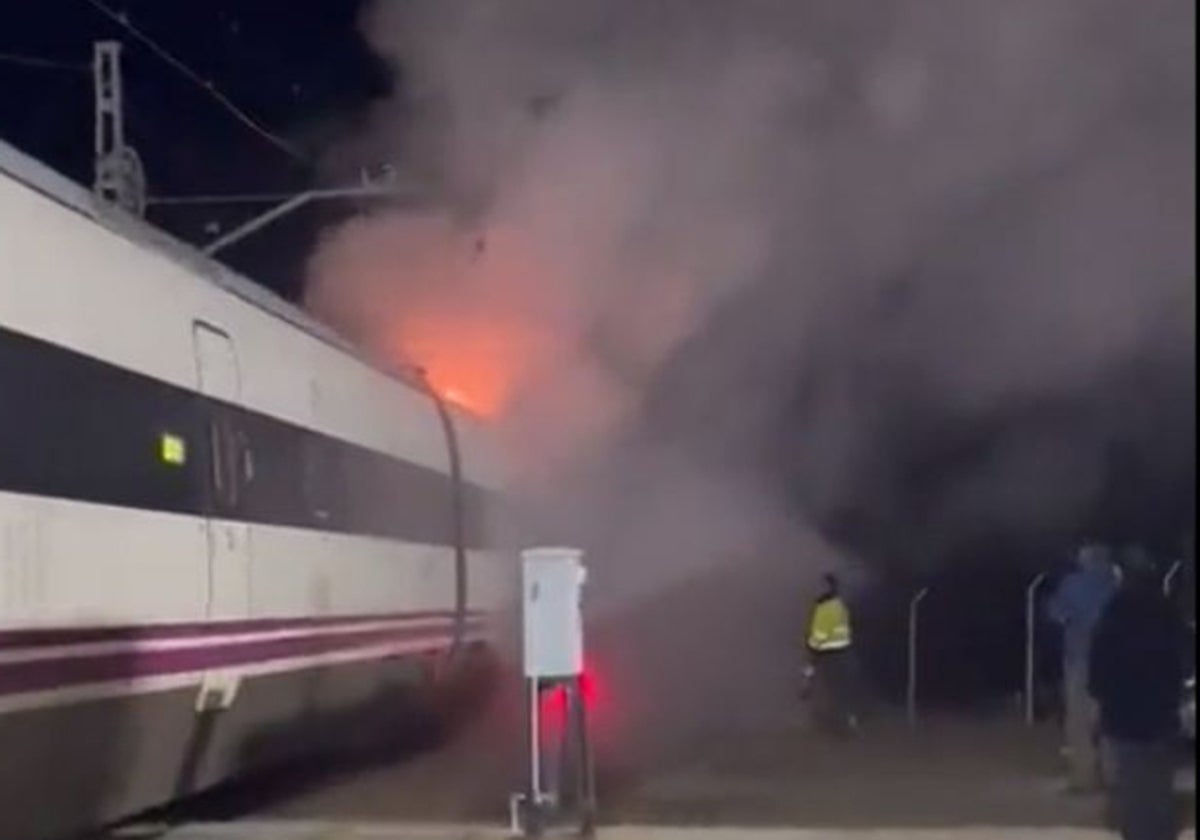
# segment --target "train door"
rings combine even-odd
[[[207,418],[210,493],[206,527],[207,531],[209,574],[208,615],[214,619],[245,617],[249,610],[250,550],[249,526],[240,519],[241,495],[249,478],[249,455],[232,406],[240,402],[241,377],[235,345],[228,334],[212,325],[197,321],[192,326],[199,392],[215,400],[209,403]]]

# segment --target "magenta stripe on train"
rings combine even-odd
[[[293,630],[327,628],[333,626],[342,627],[383,622],[452,620],[456,614],[451,610],[439,610],[367,615],[317,616],[209,621],[205,622],[36,628],[0,630],[0,650],[6,649],[113,642],[126,642]],[[483,613],[470,610],[467,618],[476,619]]]

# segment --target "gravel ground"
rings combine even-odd
[[[1064,828],[1060,829],[970,828],[913,830],[757,829],[720,827],[714,828],[680,828],[637,826],[615,826],[602,829],[597,840],[1098,840],[1112,836],[1097,830]],[[362,825],[274,822],[259,822],[236,825],[201,825],[182,828],[160,836],[162,840],[498,840],[509,836],[504,830],[485,827],[370,824]]]
[[[1045,729],[1028,729],[1013,720],[984,723],[927,720],[915,733],[898,722],[872,722],[853,740],[839,740],[796,729],[731,735],[690,746],[636,771],[611,771],[600,778],[600,811],[603,824],[710,826],[723,825],[858,829],[947,828],[959,832],[970,826],[1027,828],[1070,827],[1093,829],[1103,826],[1104,803],[1100,797],[1069,796],[1064,792],[1055,732]],[[437,753],[325,776],[257,800],[252,794],[221,815],[289,820],[500,824],[507,818],[507,796],[520,787],[520,761],[491,734],[469,732]],[[1194,815],[1194,771],[1182,796],[1187,812]]]

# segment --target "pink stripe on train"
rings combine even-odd
[[[453,614],[409,613],[389,616],[373,616],[336,620],[314,619],[278,619],[189,625],[191,636],[180,632],[184,625],[18,631],[26,641],[30,633],[44,633],[55,641],[13,646],[13,633],[0,640],[0,697],[79,685],[139,679],[220,669],[231,669],[277,661],[318,657],[327,654],[395,644],[414,651],[443,649],[453,644]],[[466,630],[474,638],[482,628],[482,614],[470,614]]]
[[[455,614],[452,610],[375,614],[356,614],[336,616],[305,616],[286,618],[241,619],[182,623],[166,623],[123,625],[97,625],[66,627],[0,629],[0,649],[49,645],[65,645],[107,641],[125,641],[134,639],[190,637],[211,634],[231,634],[297,628],[313,628],[371,622],[405,620],[453,619]],[[467,616],[477,618],[483,614],[479,611],[469,611]]]

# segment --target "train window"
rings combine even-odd
[[[236,446],[235,457],[239,479],[239,483],[243,486],[247,485],[255,479],[255,466],[254,455],[249,436],[244,432],[239,430],[234,437]]]
[[[225,474],[226,468],[222,454],[223,450],[221,428],[217,419],[213,418],[209,425],[209,444],[213,491],[215,501],[224,501],[228,479]]]
[[[239,503],[241,486],[249,479],[252,466],[246,436],[235,428],[233,418],[219,411],[211,418],[209,431],[214,502],[219,509],[229,511],[236,509]]]
[[[330,525],[335,517],[341,482],[341,473],[337,451],[326,442],[313,435],[304,442],[304,488],[309,513],[315,525],[319,527]]]

